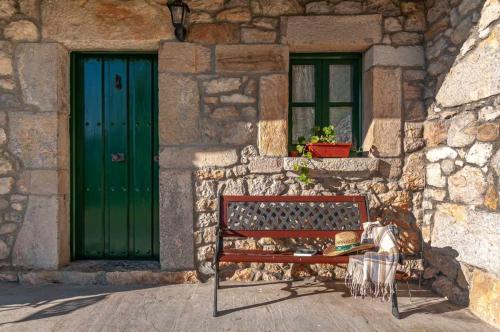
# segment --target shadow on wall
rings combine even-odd
[[[424,82],[427,117],[424,136],[428,150],[436,146],[450,146],[448,130],[453,117],[467,108],[462,105],[491,96],[480,88],[481,81],[489,77],[488,73],[482,72],[471,75],[471,71],[464,67],[465,59],[473,57],[479,62],[486,61],[476,54],[482,51],[478,45],[483,41],[488,43],[489,24],[497,20],[489,13],[483,17],[484,10],[490,1],[472,1],[462,0],[453,7],[446,1],[430,1],[431,6],[427,8],[427,29],[424,42],[427,65],[427,76]],[[471,280],[472,268],[464,263],[465,258],[460,256],[459,250],[454,244],[461,240],[435,241],[433,225],[435,211],[441,202],[452,201],[447,185],[450,181],[446,176],[452,177],[460,169],[448,155],[438,159],[439,174],[427,174],[425,194],[416,205],[421,205],[425,220],[421,230],[414,216],[404,204],[405,200],[395,195],[391,200],[373,193],[370,214],[373,221],[377,216],[385,223],[397,223],[403,234],[400,244],[403,252],[413,254],[419,251],[422,236],[426,241],[423,245],[425,269],[423,275],[424,282],[440,295],[445,296],[453,303],[463,306],[469,306],[469,291]],[[440,228],[442,238],[459,236],[454,227],[460,227],[450,223],[448,229]],[[473,143],[475,136],[471,141],[457,144],[452,142],[451,147],[469,148]],[[469,190],[481,190],[476,188],[463,188],[464,195],[475,195]],[[457,80],[462,79],[464,84],[456,84],[456,89],[448,80]],[[440,126],[428,127],[427,123],[438,119]],[[490,173],[486,175],[494,182],[495,176],[490,167]],[[478,103],[467,111],[483,106]],[[411,115],[406,114],[406,122],[411,121]],[[458,132],[466,132],[467,128],[460,128]],[[460,166],[471,162],[465,159]],[[428,177],[438,177],[440,182]],[[438,107],[447,108],[446,113]],[[478,245],[472,241],[467,241],[473,245]],[[436,98],[440,104],[437,108]],[[465,233],[468,237],[473,235]]]
[[[384,224],[394,224],[398,226],[400,232],[398,242],[398,246],[401,252],[405,257],[405,264],[403,270],[408,272],[414,280],[418,279],[425,285],[432,286],[433,290],[442,296],[446,296],[451,303],[462,306],[468,306],[469,297],[467,279],[457,259],[459,256],[458,252],[451,247],[439,248],[431,246],[430,242],[424,244],[422,232],[413,213],[406,206],[385,205],[381,205],[370,208],[371,219],[374,220],[378,218]],[[423,251],[424,266],[420,265]],[[378,200],[376,194],[372,194],[372,199]],[[424,273],[420,271],[427,266]]]
[[[426,95],[427,117],[424,133],[427,149],[426,186],[423,202],[424,222],[423,229],[425,241],[424,255],[426,267],[423,277],[437,293],[448,298],[452,303],[468,306],[473,268],[467,264],[477,262],[472,256],[485,254],[474,246],[484,246],[487,242],[479,232],[491,232],[485,224],[472,220],[467,211],[467,204],[492,213],[498,212],[497,176],[491,167],[485,167],[496,144],[498,149],[498,134],[480,139],[477,123],[477,110],[492,103],[495,96],[499,94],[494,72],[498,65],[498,41],[492,40],[499,31],[491,27],[498,23],[499,12],[490,8],[499,6],[492,1],[473,1],[463,0],[454,7],[449,6],[448,1],[436,1],[427,11],[428,27],[425,44],[427,62]],[[497,201],[488,203],[485,197],[489,186],[493,195]],[[492,150],[485,154],[482,150],[471,152],[478,147]]]

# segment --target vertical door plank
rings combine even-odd
[[[111,258],[128,258],[128,252],[128,167],[129,159],[127,134],[128,130],[127,91],[128,84],[127,73],[127,59],[110,57],[106,59],[104,83],[106,87],[105,110],[106,117],[105,122],[106,128],[105,147],[106,183],[107,255]],[[125,159],[121,161],[111,161],[113,155],[123,154]]]
[[[83,113],[81,126],[83,126],[83,160],[79,160],[78,165],[83,165],[83,185],[79,186],[83,191],[82,195],[84,204],[83,225],[81,225],[83,229],[83,256],[90,258],[102,258],[104,254],[104,230],[103,207],[103,176],[104,172],[103,157],[103,148],[102,144],[103,136],[103,131],[102,122],[103,112],[102,108],[103,102],[102,75],[102,59],[96,57],[83,59]]]
[[[152,141],[153,111],[151,69],[152,64],[149,58],[130,58],[129,63],[129,115],[130,123],[129,130],[130,158],[129,162],[130,170],[130,201],[129,205],[130,217],[130,227],[131,253],[134,258],[151,258],[153,253],[152,242],[153,225],[152,220],[152,196],[153,192],[152,159],[153,146]]]
[[[153,258],[158,259],[159,257],[159,161],[157,158],[153,163],[153,198],[152,196],[153,204],[153,232],[152,236],[153,248]],[[159,156],[159,141],[158,118],[158,65],[157,58],[154,58],[151,76],[153,89],[152,93],[153,97],[153,156]]]

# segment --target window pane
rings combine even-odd
[[[315,70],[315,65],[292,65],[292,102],[314,102],[315,98],[314,84]]]
[[[315,120],[314,108],[310,107],[292,107],[292,144],[298,144],[298,138],[302,136],[306,137],[310,136],[311,130],[314,126]]]
[[[329,114],[330,124],[335,126],[336,138],[337,142],[352,142],[352,107],[331,107],[329,110]]]
[[[352,102],[352,94],[351,87],[352,89],[351,78],[351,65],[329,65],[329,98],[330,102]]]

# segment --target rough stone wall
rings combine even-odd
[[[374,159],[344,161],[342,167],[332,164],[334,171],[324,168],[314,175],[317,184],[305,185],[298,180],[293,170],[294,158],[268,157],[259,156],[256,148],[250,145],[242,149],[238,163],[226,167],[204,168],[195,172],[196,217],[195,234],[195,241],[197,248],[197,259],[200,272],[211,275],[211,259],[214,253],[215,227],[217,223],[216,200],[219,195],[308,195],[357,194],[367,194],[370,200],[370,214],[372,219],[381,218],[387,221],[403,221],[403,227],[409,223],[415,226],[416,220],[410,209],[418,203],[419,195],[402,188],[397,175],[386,173],[384,162]],[[303,266],[263,264],[254,264],[250,266],[241,264],[238,269],[232,264],[221,271],[222,275],[232,280],[269,280],[316,275],[327,278],[343,277],[343,269],[325,265],[311,266]],[[237,248],[263,248],[271,250],[293,249],[297,242],[293,241],[281,241],[269,239],[249,239],[229,243]]]
[[[499,136],[500,120],[500,23],[500,4],[498,0],[476,1],[437,1],[428,1],[427,19],[429,26],[425,40],[427,62],[426,101],[429,108],[424,133],[426,144],[426,185],[423,202],[424,216],[423,230],[429,247],[425,255],[428,265],[423,276],[432,282],[433,289],[457,303],[468,304],[476,314],[496,326],[500,326],[500,299],[498,291],[500,260],[496,253],[500,250],[500,212],[499,208],[500,142]]]
[[[69,150],[69,52],[76,49],[109,50],[131,49],[146,50],[158,49],[159,39],[172,40],[171,25],[165,23],[170,16],[164,4],[141,1],[126,2],[120,1],[90,1],[86,2],[47,0],[1,0],[0,5],[0,224],[0,266],[51,268],[61,267],[69,262]]]
[[[166,233],[175,233],[180,239],[195,233],[195,265],[204,276],[212,275],[211,262],[214,251],[217,199],[218,195],[306,195],[365,194],[369,196],[371,217],[399,221],[409,228],[419,226],[423,217],[420,208],[424,183],[423,124],[426,115],[422,97],[425,72],[419,58],[426,22],[423,2],[403,1],[214,1],[187,1],[192,9],[188,39],[189,44],[163,43],[160,50],[160,86],[169,86],[169,91],[160,90],[161,191],[166,192],[165,197],[190,195],[185,189],[192,184],[194,226],[183,228],[179,234],[176,218],[187,213],[185,203],[180,209],[171,202],[165,202],[172,214],[164,228]],[[365,161],[347,160],[342,164],[318,165],[314,175],[317,184],[306,186],[299,182],[292,171],[293,161],[286,158],[287,116],[288,53],[294,51],[368,51],[365,57],[365,80],[372,88],[365,92],[367,107],[378,121],[367,118],[371,139],[368,150],[375,140],[377,147]],[[222,273],[228,278],[243,280],[268,280],[301,275],[334,276],[334,268],[327,266],[302,267],[287,265],[229,265]],[[233,245],[254,248],[286,248],[292,243],[263,240],[236,241]],[[169,262],[182,261],[178,251],[186,249],[185,243],[177,242],[165,249],[165,266],[169,267]],[[362,30],[363,22],[374,24],[374,28]],[[339,35],[337,24],[350,31]],[[393,138],[387,139],[386,132],[394,133]],[[170,111],[162,116],[162,109]]]
[[[39,96],[23,94],[21,85],[24,83],[18,75],[20,66],[26,65],[25,60],[19,53],[25,53],[17,48],[22,44],[36,42],[40,39],[38,6],[27,1],[18,2],[12,1],[1,1],[0,6],[0,28],[2,35],[0,42],[0,113],[1,125],[0,134],[1,140],[0,177],[0,266],[10,265],[12,261],[12,250],[17,236],[27,223],[23,223],[25,215],[36,215],[42,207],[49,213],[55,212],[50,208],[55,205],[52,198],[43,195],[58,185],[55,177],[53,181],[47,181],[53,174],[49,169],[55,167],[57,151],[53,136],[57,134],[57,128],[50,126],[51,118],[57,117],[57,109],[52,108],[54,101],[48,96]],[[37,188],[39,196],[29,196],[26,188],[32,185]],[[25,146],[30,143],[30,148],[21,151],[21,146]],[[44,169],[25,172],[29,169]],[[46,257],[47,261],[53,257]]]
[[[426,24],[423,3],[414,1],[399,2],[387,0],[340,1],[196,0],[188,1],[192,9],[189,43],[168,42],[174,40],[164,0],[147,1],[93,0],[84,2],[51,0],[7,0],[0,3],[1,48],[0,55],[0,107],[5,117],[4,167],[2,213],[0,243],[2,265],[13,265],[52,268],[63,265],[69,261],[68,83],[69,52],[83,50],[159,50],[161,173],[161,264],[166,269],[188,269],[198,266],[205,273],[206,257],[197,253],[214,246],[212,241],[199,242],[199,234],[213,232],[212,224],[197,221],[213,216],[214,200],[212,192],[199,188],[216,186],[217,194],[242,185],[236,192],[279,194],[294,193],[378,193],[372,199],[376,215],[392,218],[385,206],[393,205],[397,211],[391,212],[417,224],[423,217],[419,209],[423,187],[423,166],[417,162],[422,158],[422,126],[425,110],[421,99],[424,77],[421,45]],[[278,166],[272,171],[246,166],[251,161],[241,156],[247,151],[258,151],[253,164],[260,162],[262,167],[287,164],[282,158],[266,159],[262,156],[286,156],[287,91],[288,53],[294,51],[322,51],[366,51],[365,79],[374,86],[365,96],[374,117],[380,117],[367,135],[379,147],[369,160],[369,180],[354,164],[332,166],[332,178],[322,178],[316,187],[302,188],[288,169]],[[197,175],[208,167],[222,168],[224,178],[202,180]],[[382,134],[384,130],[394,132],[395,140],[387,140]],[[390,95],[383,99],[385,84],[391,84]]]

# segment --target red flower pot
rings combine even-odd
[[[349,157],[350,150],[353,143],[313,143],[307,144],[307,148],[312,154],[314,158],[345,158]]]

